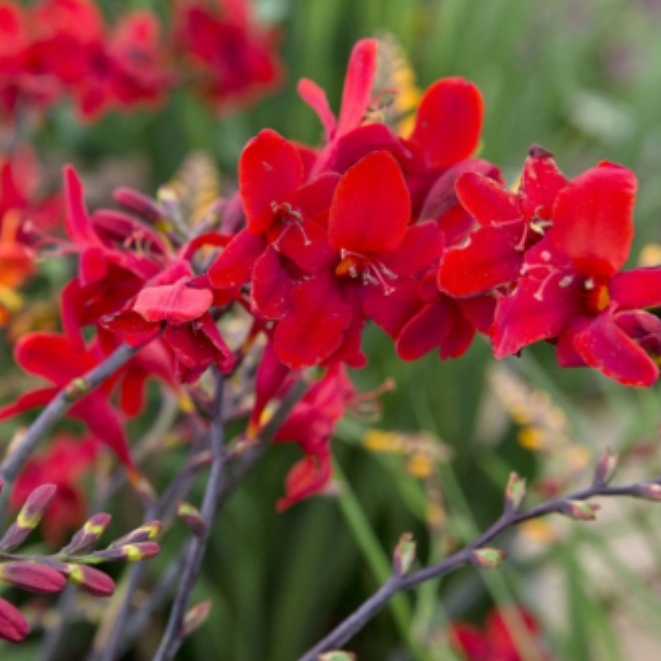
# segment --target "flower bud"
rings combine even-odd
[[[656,501],[661,501],[661,485],[654,483],[648,483],[639,485],[634,489],[634,495],[637,497],[649,500]]]
[[[113,580],[103,572],[92,567],[81,565],[67,564],[65,568],[69,581],[73,584],[79,586],[86,591],[96,596],[103,597],[111,596],[115,590],[115,585]]]
[[[188,502],[183,501],[178,504],[177,511],[178,516],[185,522],[195,535],[201,536],[207,531],[207,526],[205,523],[199,510]]]
[[[36,528],[55,494],[57,487],[52,484],[45,484],[40,486],[31,493],[20,511],[15,522],[9,528],[3,537],[0,541],[0,550],[5,551],[11,550],[17,547],[26,539],[30,532]]]
[[[79,553],[88,550],[94,546],[105,531],[111,520],[111,515],[106,513],[99,513],[92,516],[84,525],[80,530],[76,532],[70,542],[61,552],[69,554]]]
[[[404,576],[409,572],[416,557],[416,545],[411,533],[404,533],[401,537],[395,549],[393,557],[393,568],[396,574],[400,576]]]
[[[336,650],[328,652],[319,655],[318,660],[321,661],[356,661],[356,656],[351,653],[339,650]]]
[[[158,221],[162,217],[162,213],[156,201],[149,197],[133,189],[126,187],[121,187],[114,190],[113,196],[116,202],[125,208],[133,212],[143,219],[153,223]]]
[[[593,484],[600,486],[607,486],[612,479],[617,468],[620,456],[611,454],[610,449],[607,449],[604,453],[596,466]]]
[[[137,542],[139,543],[126,544],[108,549],[103,551],[97,552],[94,556],[101,561],[124,560],[131,562],[139,561],[151,558],[155,556],[159,553],[160,549],[158,544],[154,542]]]
[[[187,637],[200,627],[206,622],[212,606],[211,600],[206,600],[189,609],[184,617],[182,628],[183,637]]]
[[[512,472],[509,477],[505,493],[505,510],[508,512],[518,512],[522,506],[526,493],[526,480],[520,477],[516,472]]]
[[[560,508],[560,512],[565,515],[576,520],[594,520],[596,517],[596,512],[599,508],[597,504],[592,504],[586,501],[568,500],[563,502]]]
[[[157,520],[153,520],[146,523],[117,540],[115,540],[108,548],[115,548],[122,546],[144,542],[155,539],[159,535],[162,528],[161,522]]]
[[[483,568],[499,568],[506,556],[502,550],[494,548],[482,548],[474,551],[471,555],[471,561],[476,565]]]
[[[0,599],[0,639],[15,643],[22,641],[29,631],[29,626],[27,621],[23,615],[13,605],[1,598]]]
[[[60,572],[48,566],[26,561],[10,561],[0,565],[0,581],[12,586],[35,593],[47,594],[60,592],[67,582]]]

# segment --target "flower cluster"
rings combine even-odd
[[[145,9],[124,14],[110,29],[93,0],[42,0],[28,10],[12,0],[3,0],[0,4],[0,109],[11,118],[25,106],[44,108],[66,95],[72,99],[81,117],[91,120],[111,108],[129,109],[137,104],[155,105],[161,101],[165,92],[190,77],[194,88],[213,99],[218,106],[244,99],[278,84],[280,67],[274,52],[274,39],[254,26],[248,0],[219,0],[215,12],[200,2],[178,2],[175,10],[173,34],[169,39],[162,38],[163,29],[156,15]],[[203,75],[199,76],[199,63],[204,63]],[[190,73],[186,66],[194,64]]]
[[[53,484],[43,484],[28,493],[15,521],[0,539],[0,582],[22,590],[39,594],[59,593],[70,583],[98,597],[109,597],[114,593],[115,585],[112,579],[92,565],[113,561],[139,561],[153,557],[159,552],[159,546],[154,540],[160,532],[162,526],[156,521],[148,522],[119,539],[103,550],[93,550],[110,523],[111,516],[104,513],[94,514],[58,553],[49,556],[33,555],[20,555],[17,550],[40,523],[56,495],[57,486]],[[29,623],[19,609],[7,600],[0,598],[0,639],[15,643],[23,640],[30,630]]]
[[[375,89],[379,42],[369,39],[358,42],[351,56],[338,115],[332,111],[323,91],[313,81],[301,80],[298,89],[304,101],[318,114],[326,135],[322,146],[312,147],[291,141],[267,128],[247,143],[238,166],[238,191],[189,223],[171,189],[163,189],[157,201],[125,188],[115,194],[124,211],[86,210],[81,182],[73,169],[66,170],[66,229],[69,239],[60,249],[80,256],[77,274],[64,288],[61,301],[63,334],[31,334],[16,345],[16,360],[26,370],[52,383],[0,410],[2,419],[49,401],[57,391],[85,375],[122,343],[143,348],[98,391],[82,394],[69,413],[86,424],[130,469],[134,468],[121,420],[141,412],[146,379],[154,376],[173,389],[196,382],[212,366],[225,375],[244,371],[249,348],[266,345],[249,391],[255,395],[254,407],[247,412],[246,441],[256,438],[274,403],[283,399],[308,368],[318,368],[315,381],[274,438],[297,443],[304,455],[288,477],[281,509],[326,487],[331,475],[329,443],[335,423],[357,398],[344,369],[367,363],[360,344],[364,327],[372,321],[390,337],[400,358],[411,361],[436,348],[442,358],[461,356],[479,332],[489,338],[499,359],[543,339],[554,344],[562,366],[588,365],[626,385],[649,386],[659,377],[655,360],[661,353],[661,321],[646,309],[661,305],[661,267],[621,271],[631,248],[636,181],[631,170],[605,162],[568,181],[548,152],[534,146],[525,162],[518,191],[508,190],[497,166],[476,157],[483,117],[483,100],[477,86],[461,78],[440,79],[423,92],[408,134],[401,134],[402,121],[388,122],[387,90]],[[235,319],[248,320],[238,342],[222,329]],[[186,5],[187,24],[217,25]],[[196,57],[209,63],[208,38],[196,44]]]

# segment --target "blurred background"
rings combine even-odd
[[[590,483],[591,468],[606,445],[623,455],[622,479],[653,476],[659,469],[658,427],[661,417],[658,389],[630,391],[592,371],[560,371],[548,346],[525,351],[523,357],[496,364],[485,341],[478,339],[462,361],[442,362],[433,354],[411,365],[399,362],[388,340],[374,329],[366,339],[370,366],[353,376],[362,389],[373,389],[392,377],[397,389],[382,396],[382,419],[349,418],[341,423],[334,445],[338,468],[332,493],[306,501],[279,515],[274,512],[286,472],[297,455],[295,448],[277,446],[233,499],[215,527],[194,601],[213,599],[210,621],[183,645],[178,660],[292,661],[358,605],[387,577],[390,554],[402,532],[411,531],[418,542],[420,562],[427,564],[472,538],[499,515],[508,473],[513,470],[528,478],[531,500]],[[316,144],[323,135],[316,116],[295,94],[296,81],[305,75],[321,85],[337,109],[348,55],[357,38],[387,35],[410,63],[421,89],[440,77],[461,75],[479,84],[487,103],[481,155],[500,166],[510,184],[515,182],[529,147],[535,142],[553,153],[568,178],[605,158],[626,165],[638,174],[637,237],[631,262],[661,263],[661,90],[661,0],[255,0],[257,17],[276,29],[286,77],[281,89],[246,110],[220,114],[184,91],[174,93],[160,110],[109,114],[93,125],[82,125],[66,103],[52,109],[34,144],[54,179],[62,163],[72,161],[86,174],[92,205],[106,203],[112,185],[129,185],[153,194],[158,185],[172,177],[191,150],[206,150],[220,169],[224,190],[231,190],[238,157],[245,142],[262,127],[272,127],[290,138]],[[461,658],[447,646],[448,621],[471,621],[479,627],[490,610],[517,602],[537,618],[550,659],[613,661],[656,657],[661,647],[661,511],[650,503],[605,503],[597,522],[588,524],[554,519],[529,525],[500,541],[510,558],[500,571],[463,570],[393,601],[350,645],[361,661],[443,661]],[[43,277],[30,287],[35,300],[66,279],[67,267],[46,265]],[[154,576],[166,569],[186,532],[182,526],[170,532],[154,565]],[[157,620],[126,660],[150,659],[165,618]],[[167,15],[165,1],[102,2],[108,17],[130,8],[145,7]],[[11,661],[38,658],[30,642],[11,650]],[[164,460],[174,474],[182,458],[175,452]],[[137,507],[128,494],[118,509]],[[521,649],[520,659],[540,658]],[[80,646],[88,634],[81,626]]]

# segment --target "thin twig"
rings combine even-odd
[[[213,461],[200,513],[205,527],[189,542],[184,569],[177,594],[174,601],[166,630],[153,661],[172,661],[185,636],[184,625],[184,618],[189,605],[190,597],[199,573],[218,505],[219,496],[222,490],[225,459],[224,434],[224,421],[222,415],[222,399],[225,380],[223,375],[216,373],[216,391],[213,405],[211,426],[209,435]]]
[[[596,482],[589,487],[562,498],[549,501],[523,511],[507,508],[498,520],[478,538],[457,552],[440,562],[408,575],[399,574],[395,570],[386,583],[382,586],[355,611],[317,644],[303,655],[298,661],[317,661],[320,654],[330,650],[339,649],[367,624],[387,603],[397,593],[411,589],[426,581],[433,579],[451,572],[463,565],[476,564],[475,552],[484,547],[508,529],[529,520],[543,517],[555,513],[568,514],[567,508],[572,502],[589,500],[594,497],[616,497],[625,496],[658,500],[660,480],[617,487],[609,487],[604,484]],[[649,487],[654,491],[650,494]]]

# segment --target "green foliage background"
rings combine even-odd
[[[421,87],[442,76],[462,75],[476,82],[483,91],[487,106],[482,155],[500,165],[510,181],[515,180],[530,145],[537,142],[555,154],[561,168],[571,177],[603,158],[634,168],[640,179],[637,246],[661,238],[661,44],[661,3],[653,0],[263,0],[258,3],[260,15],[279,24],[288,79],[281,93],[238,115],[218,117],[192,97],[180,93],[157,114],[112,115],[93,127],[79,126],[69,108],[58,108],[40,136],[40,147],[93,168],[109,157],[139,154],[147,159],[154,187],[171,176],[187,153],[196,148],[209,149],[230,179],[243,144],[262,127],[271,126],[291,138],[315,143],[322,135],[316,117],[294,94],[297,78],[310,77],[327,89],[333,106],[337,107],[347,57],[355,40],[387,31],[395,35],[412,59]],[[429,542],[424,525],[425,495],[421,485],[403,471],[401,462],[366,452],[358,443],[362,430],[354,423],[343,424],[335,444],[343,495],[312,499],[279,516],[273,509],[288,467],[297,455],[293,448],[274,448],[218,521],[194,599],[212,598],[214,605],[209,623],[184,644],[179,661],[222,659],[230,661],[292,661],[373,591],[387,571],[389,553],[402,531],[413,530],[420,543],[420,557],[425,563],[440,553]],[[658,634],[661,617],[658,583],[661,560],[656,531],[661,513],[648,504],[643,509],[624,506],[655,558],[652,578],[642,576],[613,555],[609,542],[620,534],[618,527],[573,525],[563,543],[554,545],[536,562],[511,562],[500,572],[482,573],[470,569],[398,600],[359,635],[351,646],[363,661],[441,661],[454,656],[433,633],[442,631],[446,619],[480,619],[493,602],[524,601],[549,623],[549,610],[568,615],[564,624],[546,626],[546,637],[556,659],[625,661],[609,616],[624,592],[634,596],[633,616],[643,629]],[[540,470],[540,459],[518,446],[511,426],[498,433],[495,446],[480,443],[477,425],[484,398],[484,369],[492,360],[485,342],[479,341],[461,361],[443,363],[433,355],[415,364],[401,364],[384,338],[373,331],[368,338],[369,368],[355,377],[364,387],[373,387],[390,375],[397,381],[397,392],[385,396],[382,427],[409,431],[422,429],[438,435],[453,448],[454,459],[438,467],[456,537],[468,536],[498,515],[501,493],[510,469],[532,477]],[[619,426],[623,444],[654,435],[661,417],[657,391],[630,393],[595,374],[559,372],[547,347],[514,362],[529,381],[553,394],[566,411],[577,437],[588,446],[599,446],[601,431],[590,414],[596,410]],[[536,580],[540,562],[555,569],[567,588],[565,600],[548,603]],[[613,589],[608,594],[585,575],[584,555],[598,556],[611,568]],[[165,569],[185,533],[182,525],[164,539],[164,553],[154,564],[156,573]],[[160,621],[125,659],[149,659]],[[165,9],[160,1],[118,3],[106,1],[109,15],[129,5]],[[36,657],[33,646],[12,651],[11,661]],[[182,457],[170,456],[165,469],[176,472]]]

